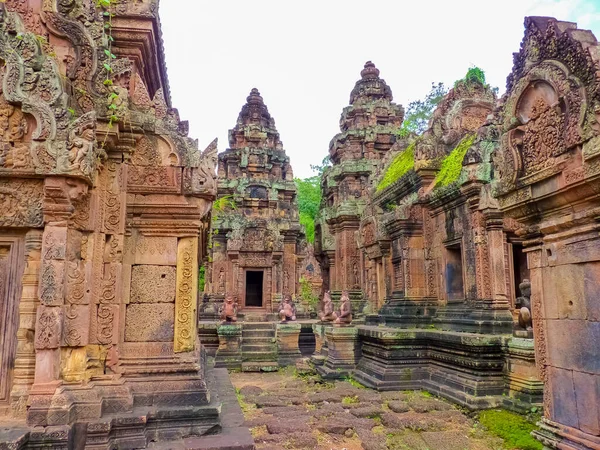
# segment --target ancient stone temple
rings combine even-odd
[[[219,431],[221,404],[214,391],[197,336],[197,293],[199,260],[205,255],[211,205],[216,195],[216,151],[212,146],[202,154],[171,104],[162,48],[156,1],[116,2],[8,0],[0,4],[0,48],[2,88],[0,95],[0,410],[0,430],[0,445],[10,448],[97,449],[145,447],[150,441],[173,440]]]
[[[356,309],[362,309],[362,301],[366,293],[363,288],[369,281],[365,277],[367,262],[357,248],[355,235],[367,200],[370,186],[370,176],[379,162],[393,145],[404,114],[402,107],[394,103],[390,87],[379,76],[379,71],[370,60],[361,72],[361,79],[357,81],[350,95],[350,105],[343,109],[340,121],[340,133],[333,138],[328,149],[332,164],[323,175],[322,188],[324,204],[315,227],[315,255],[321,262],[324,290],[331,290],[333,298],[339,298],[341,291],[348,289]],[[384,270],[376,267],[368,267],[372,271]]]
[[[274,312],[285,293],[295,297],[300,293],[298,283],[304,257],[303,243],[304,237],[300,227],[295,185],[289,157],[285,153],[273,119],[257,89],[252,89],[238,117],[235,127],[229,131],[230,148],[218,155],[218,190],[211,230],[210,260],[205,291],[210,299],[209,305],[214,302],[221,303],[226,293],[230,293],[236,299],[242,314],[263,315]],[[204,305],[204,310],[213,311],[212,307]]]
[[[530,17],[525,20],[526,31],[520,50],[514,57],[514,67],[507,81],[507,92],[496,116],[497,135],[492,140],[494,146],[495,192],[502,212],[522,223],[517,232],[523,242],[531,278],[531,298],[536,360],[545,389],[543,427],[536,435],[546,446],[570,450],[600,448],[600,302],[598,296],[600,281],[600,243],[597,220],[600,202],[600,44],[590,31],[577,29],[575,24],[544,17]]]

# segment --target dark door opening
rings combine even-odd
[[[246,286],[245,307],[263,307],[263,279],[264,271],[246,271]]]

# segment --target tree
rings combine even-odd
[[[331,162],[329,154],[323,158],[321,164],[315,165],[310,165],[311,170],[316,171],[319,177],[321,177],[322,176],[324,171],[327,167],[331,166]]]
[[[436,107],[449,90],[441,81],[437,84],[433,83],[430,91],[423,100],[417,100],[410,102],[407,108],[402,126],[400,130],[400,136],[405,137],[412,133],[421,134],[427,129],[429,121]]]
[[[297,195],[300,218],[300,223],[305,226],[307,239],[309,243],[314,243],[314,221],[318,212],[321,199],[321,191],[320,187],[321,177],[322,176],[318,175],[304,179],[295,178],[295,182],[297,187]]]

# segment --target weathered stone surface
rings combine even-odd
[[[169,266],[141,265],[137,265],[132,267],[131,284],[131,290],[130,299],[131,303],[172,303],[175,301],[176,279],[176,268]]]
[[[127,308],[125,329],[125,340],[129,342],[165,342],[172,341],[174,336],[174,328],[175,304],[130,304]]]

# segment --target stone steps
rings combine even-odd
[[[257,345],[242,343],[242,352],[245,353],[251,352],[258,353],[277,353],[277,344],[255,344]]]
[[[242,336],[244,339],[257,337],[255,338],[275,338],[275,331],[273,330],[247,330],[249,331],[244,331],[242,332]]]
[[[271,322],[254,322],[248,323],[246,322],[242,324],[243,331],[252,330],[275,330],[275,324]]]
[[[269,361],[249,361],[242,363],[242,372],[273,372],[279,370],[279,365],[277,362]]]
[[[260,351],[243,351],[242,354],[242,362],[255,361],[272,361],[277,360],[278,354],[277,356],[277,351],[270,352]]]

